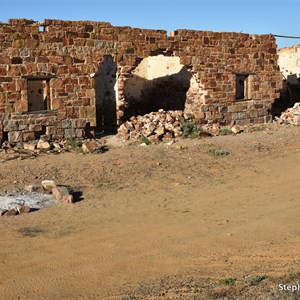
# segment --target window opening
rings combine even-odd
[[[49,110],[50,108],[50,90],[49,85],[50,79],[28,79],[27,83],[28,101],[28,111],[32,111]]]
[[[251,81],[252,75],[248,74],[237,74],[236,77],[236,100],[248,100],[252,98],[251,95]]]

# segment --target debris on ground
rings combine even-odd
[[[24,188],[24,192],[19,192],[14,194],[2,195],[0,197],[0,216],[14,216],[29,213],[29,212],[50,206],[58,202],[65,204],[70,203],[74,203],[73,195],[69,191],[68,187],[63,185],[58,185],[52,180],[43,180],[39,186],[38,184],[32,185],[26,185]]]
[[[104,138],[101,139],[71,140],[45,141],[41,139],[28,142],[10,143],[8,141],[4,141],[0,149],[0,162],[4,162],[9,160],[18,159],[20,160],[30,158],[34,158],[42,154],[58,154],[66,152],[69,152],[74,150],[85,154],[92,153],[102,153],[106,152],[109,148],[105,145],[106,141]]]
[[[296,102],[293,107],[287,109],[283,112],[279,118],[277,117],[274,119],[280,124],[289,124],[297,126],[300,126],[300,102]]]
[[[183,112],[179,110],[177,111],[165,111],[161,109],[157,112],[152,112],[143,116],[131,117],[130,120],[125,122],[119,127],[117,135],[127,141],[130,140],[136,140],[141,139],[141,142],[146,143],[157,143],[160,141],[169,141],[173,139],[182,135],[183,129]]]
[[[191,120],[184,119],[183,111],[165,111],[161,109],[156,112],[152,112],[142,116],[133,116],[119,127],[117,137],[121,138],[126,141],[140,141],[142,145],[154,144],[163,141],[174,141],[179,137],[205,138],[218,135],[235,134],[242,132],[243,130],[240,126],[235,125],[230,129],[225,127],[221,128],[219,124],[213,123],[197,125]]]

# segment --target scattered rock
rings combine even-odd
[[[64,203],[73,203],[73,196],[70,194],[69,193],[68,188],[65,186],[54,186],[52,189],[52,193],[54,197],[55,197],[57,201],[60,201]]]
[[[210,137],[213,135],[211,133],[204,131],[200,131],[198,135],[200,139],[201,138],[205,138]]]
[[[212,124],[211,131],[210,129],[211,134],[217,135],[220,131],[220,126],[217,124]]]
[[[231,127],[231,131],[235,134],[237,134],[241,132],[243,130],[237,125],[235,125]]]
[[[48,192],[51,192],[52,190],[52,188],[56,187],[56,185],[54,181],[52,180],[43,180],[41,183],[41,185],[43,189],[44,190]]]
[[[2,211],[1,211],[0,215],[2,216],[6,215],[4,214],[9,210],[4,210]]]
[[[67,195],[63,195],[61,199],[62,202],[65,203],[74,203],[73,195],[69,194],[65,194]]]
[[[36,147],[36,144],[24,143],[23,144],[23,148],[26,150],[35,151]]]
[[[5,216],[13,216],[18,215],[18,213],[17,209],[13,209],[15,208],[8,210],[2,215]]]
[[[49,150],[51,147],[50,143],[47,141],[39,140],[37,144],[37,149],[42,150]]]
[[[27,185],[24,187],[25,191],[30,192],[28,193],[36,192],[40,189],[40,185]]]
[[[276,118],[277,123],[282,124],[289,124],[297,126],[300,126],[300,102],[296,102],[293,107],[286,110],[281,114],[280,118]]]
[[[18,205],[16,208],[19,214],[29,213],[31,210],[31,208],[29,206],[25,205]]]

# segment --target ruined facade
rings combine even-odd
[[[270,110],[273,102],[279,95],[282,79],[277,63],[277,52],[275,38],[271,35],[252,35],[240,33],[223,33],[188,30],[175,30],[169,37],[165,30],[151,30],[113,26],[109,23],[103,22],[47,20],[41,23],[23,19],[12,19],[7,23],[0,23],[0,139],[7,139],[12,142],[33,140],[42,136],[46,139],[81,137],[95,127],[98,131],[114,132],[116,127],[131,116],[146,113],[160,108],[174,110],[183,109],[186,117],[192,118],[199,123],[218,122],[222,125],[235,123],[241,125],[261,123],[271,120]]]
[[[278,62],[284,81],[284,86],[289,94],[290,97],[295,98],[299,101],[300,99],[300,45],[295,45],[295,46],[284,48],[278,50]]]

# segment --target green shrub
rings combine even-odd
[[[263,275],[258,275],[256,276],[250,276],[245,279],[246,283],[252,286],[254,285],[258,285],[261,281],[267,278],[267,276]]]
[[[209,148],[207,151],[208,154],[214,156],[225,156],[229,155],[229,152],[226,152],[226,151],[213,148]]]
[[[227,128],[221,128],[218,134],[218,135],[222,136],[227,135],[232,135],[233,133],[233,131],[231,129]]]
[[[150,145],[152,143],[150,141],[146,136],[142,135],[141,134],[140,140],[147,145]]]
[[[66,145],[68,148],[73,149],[81,148],[82,146],[82,141],[81,141],[77,139],[74,138],[67,140]]]
[[[19,233],[23,235],[23,236],[30,237],[36,237],[36,236],[44,233],[46,232],[42,229],[37,227],[23,227],[19,229]]]
[[[199,132],[202,130],[196,126],[193,122],[189,120],[185,120],[183,124],[183,132],[182,136],[185,138],[198,138],[199,136]]]
[[[229,285],[234,285],[236,280],[237,279],[231,278],[224,278],[219,280],[219,284],[228,286]]]

